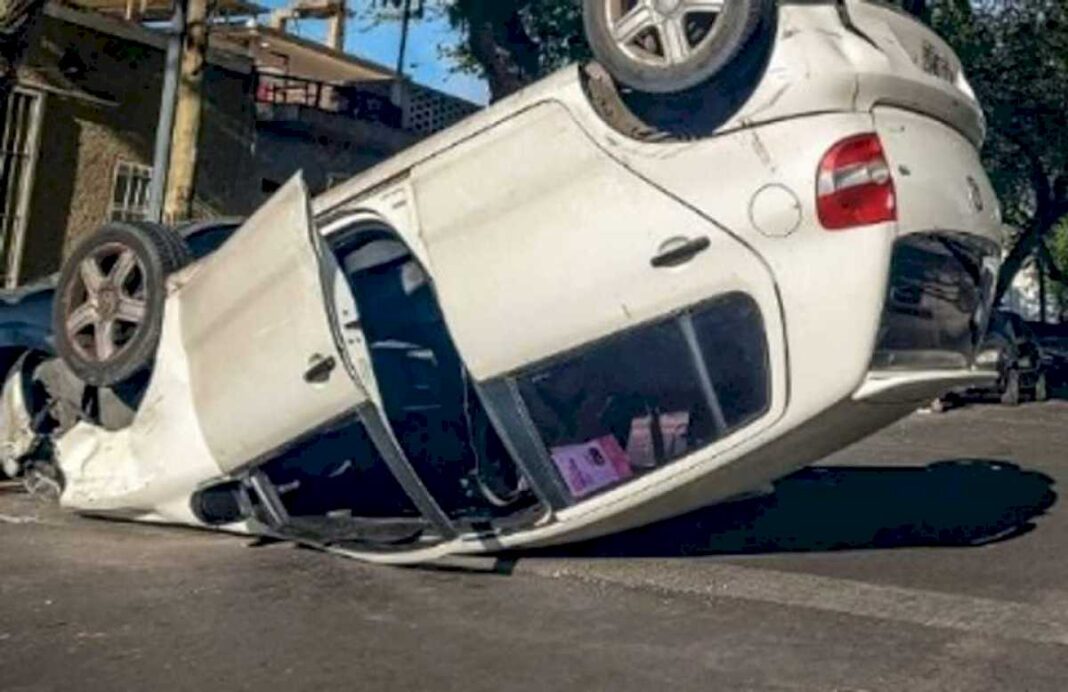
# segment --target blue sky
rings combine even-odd
[[[459,37],[443,17],[428,14],[427,18],[413,21],[405,60],[407,73],[418,82],[481,103],[488,102],[488,89],[483,80],[471,75],[454,73],[450,62],[439,54],[439,47],[457,44]],[[400,41],[400,21],[376,24],[358,16],[350,20],[347,30],[346,50],[351,53],[391,67],[396,65]],[[324,35],[324,22],[309,20],[290,23],[290,30],[304,37],[321,40]],[[268,0],[262,4],[271,8],[290,3],[285,0]],[[350,0],[350,7],[357,10],[368,4],[367,0]]]

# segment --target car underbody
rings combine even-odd
[[[116,386],[92,363],[104,318],[122,321],[121,302],[154,296],[126,282],[122,250],[110,261],[86,249],[59,279],[57,324],[82,360],[23,345],[4,392],[4,457],[79,513],[280,538],[371,561],[404,563],[577,541],[623,530],[748,493],[882,428],[950,389],[990,382],[973,361],[990,315],[1003,234],[997,200],[978,159],[983,119],[953,53],[932,33],[888,10],[853,1],[782,5],[760,77],[727,109],[716,96],[739,93],[712,83],[700,96],[709,109],[689,112],[701,127],[680,127],[680,102],[658,114],[654,101],[611,86],[597,67],[570,67],[312,201],[298,175],[212,251],[182,260],[179,243],[158,228],[112,229],[166,258],[150,366]],[[120,294],[115,312],[86,278],[85,262]],[[142,348],[133,328],[117,350]]]

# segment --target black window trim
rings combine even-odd
[[[556,512],[575,507],[627,486],[628,481],[581,498],[573,498],[553,466],[550,450],[533,421],[529,409],[520,392],[518,382],[524,375],[561,364],[585,352],[610,343],[644,328],[672,322],[679,328],[687,345],[692,365],[701,380],[708,379],[699,383],[716,420],[718,437],[705,447],[693,450],[688,456],[714,448],[733,435],[757,424],[768,416],[774,408],[774,371],[767,322],[756,298],[745,290],[734,290],[715,295],[674,311],[635,324],[520,367],[480,385],[480,390],[493,392],[491,410],[508,412],[507,423],[497,427],[507,444],[524,437],[524,448],[532,452],[533,456],[527,457],[516,455],[516,459],[523,459],[521,467],[541,498]],[[693,315],[732,296],[745,296],[756,309],[764,339],[765,396],[763,408],[737,421],[733,428],[726,421],[707,368],[699,337],[693,325]],[[677,459],[646,474],[650,476],[672,467]]]

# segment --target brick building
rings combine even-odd
[[[256,95],[257,134],[256,161],[261,189],[269,193],[298,170],[302,170],[312,191],[317,193],[367,168],[424,137],[449,126],[478,109],[476,105],[397,77],[393,70],[268,26],[246,25],[221,26],[212,33],[212,45],[250,57],[256,65],[258,80]]]
[[[67,247],[112,218],[142,218],[145,214],[164,65],[165,37],[137,24],[53,3],[47,7],[39,39],[34,42],[20,71],[17,95],[11,102],[1,153],[10,159],[0,214],[2,267],[6,286],[26,283],[56,270]],[[255,108],[254,104],[255,70],[251,59],[212,50],[205,76],[205,115],[199,145],[205,155],[197,177],[197,207],[204,213],[246,214],[259,202],[254,184]]]
[[[73,243],[111,219],[137,219],[146,216],[153,149],[163,81],[166,37],[160,32],[117,15],[52,3],[47,9],[41,33],[20,70],[17,94],[11,103],[0,150],[6,174],[0,182],[0,270],[6,287],[24,284],[54,272]],[[397,78],[391,70],[272,28],[258,26],[254,22],[214,24],[204,81],[203,111],[195,189],[196,216],[246,216],[273,190],[298,170],[303,170],[313,192],[320,192],[476,110],[477,106]]]

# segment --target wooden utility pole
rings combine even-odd
[[[208,42],[208,0],[188,0],[186,22],[178,84],[178,95],[173,132],[171,154],[164,206],[164,216],[168,223],[192,218],[199,137],[202,113],[203,80]]]

